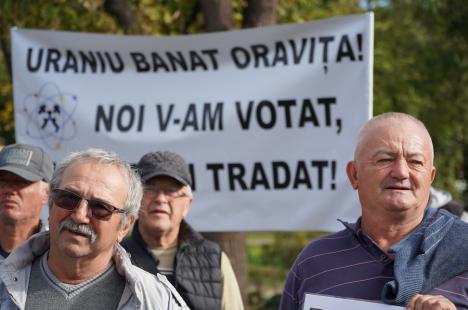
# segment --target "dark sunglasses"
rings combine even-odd
[[[124,209],[117,208],[105,202],[97,200],[85,198],[71,191],[63,189],[54,189],[51,194],[53,203],[59,207],[68,211],[72,212],[79,206],[81,201],[84,200],[87,202],[87,206],[91,211],[92,217],[99,220],[109,220],[113,213],[125,213]]]

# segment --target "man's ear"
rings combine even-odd
[[[118,240],[116,241],[121,242],[123,238],[125,238],[133,225],[135,221],[135,216],[131,215],[127,215],[127,221],[125,226],[121,228],[120,229],[117,236]]]
[[[184,219],[187,215],[190,209],[192,204],[192,199],[194,198],[189,198],[189,200],[184,207],[185,208],[184,210],[183,217]]]
[[[357,173],[356,162],[354,161],[349,161],[347,164],[346,168],[346,172],[349,180],[354,190],[358,189],[358,178]]]
[[[42,199],[41,198],[42,205],[46,205],[48,201],[49,189],[49,184],[42,181],[41,191]]]
[[[436,170],[435,166],[433,166],[431,172],[431,185],[434,180],[436,175]]]

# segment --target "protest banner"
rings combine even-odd
[[[91,147],[98,147],[113,150],[129,161],[136,162],[146,151],[169,150],[179,153],[189,162],[194,181],[194,204],[188,219],[196,229],[206,231],[279,230],[336,230],[341,226],[335,219],[352,220],[360,214],[357,198],[346,178],[345,165],[352,158],[358,130],[372,114],[372,78],[373,14],[368,13],[310,22],[227,32],[171,37],[125,36],[23,29],[12,29],[12,48],[16,138],[17,142],[43,146],[57,162],[69,152]]]

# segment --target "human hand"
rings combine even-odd
[[[407,310],[456,310],[455,306],[450,300],[443,296],[439,295],[424,295],[416,294],[409,302],[406,307]]]

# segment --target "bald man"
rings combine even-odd
[[[317,293],[341,297],[354,298],[404,306],[408,309],[467,309],[468,273],[468,225],[446,211],[427,207],[432,183],[434,179],[436,170],[433,164],[434,154],[431,138],[423,123],[410,115],[399,113],[385,113],[370,120],[360,132],[353,160],[348,163],[346,171],[353,189],[357,190],[361,206],[361,217],[354,223],[343,222],[345,229],[337,233],[313,241],[300,253],[288,275],[281,303],[281,310],[302,309],[306,293]]]

